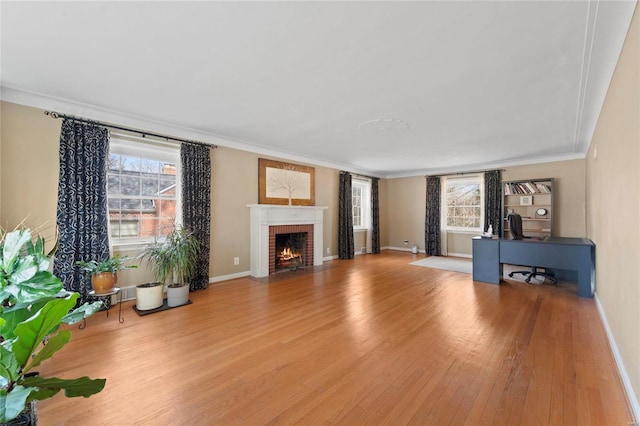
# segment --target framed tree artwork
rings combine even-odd
[[[263,159],[259,159],[259,204],[266,204],[295,205],[307,206],[311,206],[315,205],[315,169],[311,167],[271,160]]]

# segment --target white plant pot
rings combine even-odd
[[[183,305],[187,303],[189,299],[189,286],[190,285],[186,284],[180,287],[173,287],[169,286],[167,289],[167,306],[172,307]]]
[[[139,310],[148,310],[155,309],[163,305],[163,294],[164,286],[159,282],[152,286],[146,286],[151,283],[136,286],[136,308]]]

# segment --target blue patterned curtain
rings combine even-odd
[[[380,253],[380,246],[379,223],[379,192],[378,188],[379,180],[378,178],[372,178],[371,183],[371,190],[372,212],[372,254],[376,254]]]
[[[441,255],[440,207],[441,201],[440,192],[441,194],[440,177],[436,176],[427,176],[426,201],[425,241],[425,251],[427,255]]]
[[[200,243],[199,257],[196,263],[195,271],[189,279],[191,291],[206,289],[209,283],[210,230],[211,215],[210,200],[211,170],[210,147],[198,144],[181,143],[182,200],[183,224],[187,229],[191,230]]]
[[[57,208],[57,224],[59,235],[59,247],[54,260],[54,274],[63,281],[65,289],[81,293],[80,302],[84,302],[91,288],[90,280],[74,265],[77,260],[106,260],[109,256],[107,201],[107,161],[109,145],[109,133],[107,129],[93,124],[82,123],[71,120],[63,120],[61,130],[59,154],[60,166]]]
[[[484,175],[485,193],[485,223],[482,229],[486,232],[490,223],[492,225],[494,235],[502,235],[501,230],[503,224],[501,216],[501,200],[502,196],[501,179],[501,170],[486,171]]]
[[[354,259],[354,252],[353,216],[352,211],[352,177],[350,173],[346,172],[340,172],[339,193],[339,220],[338,251],[339,259]]]

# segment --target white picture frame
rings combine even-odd
[[[533,203],[533,196],[529,195],[525,196],[521,196],[520,199],[520,205],[527,206],[531,206]]]

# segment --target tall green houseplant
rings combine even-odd
[[[191,231],[180,225],[176,225],[172,232],[168,234],[164,240],[157,240],[145,248],[141,255],[153,269],[157,280],[164,284],[168,278],[173,279],[167,288],[167,306],[172,307],[183,305],[189,302],[189,288],[186,279],[194,272],[200,248],[199,243]]]
[[[62,389],[67,397],[87,397],[101,391],[105,385],[105,379],[92,379],[85,377],[73,379],[45,378],[32,371],[70,341],[71,331],[59,328],[63,324],[74,324],[91,315],[101,308],[101,301],[76,307],[79,293],[64,290],[61,280],[50,272],[51,257],[44,252],[44,239],[39,237],[34,240],[29,229],[6,232],[0,230],[0,424],[16,419],[33,401],[51,398]]]
[[[186,284],[185,280],[194,271],[200,246],[198,241],[190,230],[180,225],[176,225],[173,231],[167,235],[165,240],[157,240],[146,247],[140,255],[153,269],[156,277],[159,281],[164,284],[168,277],[176,281],[169,285],[182,286]]]

